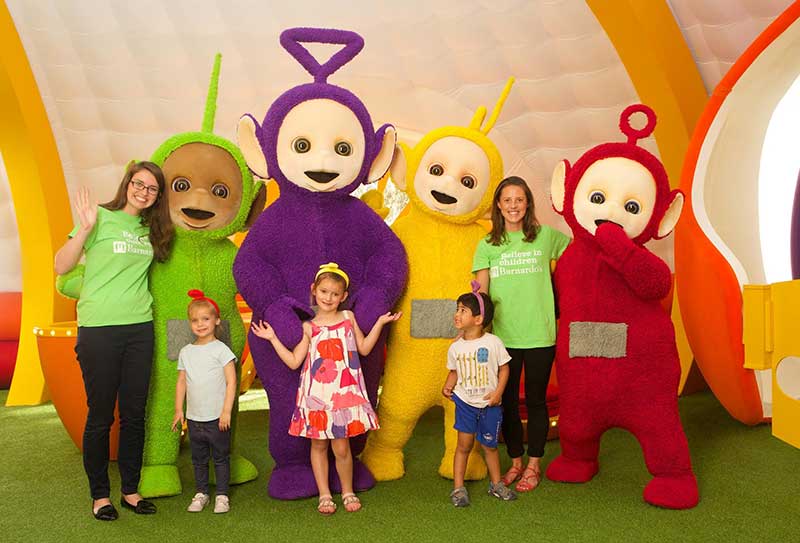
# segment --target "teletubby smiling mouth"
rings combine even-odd
[[[190,218],[201,221],[210,219],[215,216],[215,213],[208,211],[200,209],[190,208],[181,208],[182,213]]]
[[[431,189],[431,194],[439,203],[446,204],[453,204],[457,202],[457,199],[447,194],[442,193]]]
[[[594,221],[597,227],[598,225],[598,228],[601,224],[606,223],[610,223],[615,225],[621,228],[624,228],[619,224],[612,221],[607,220],[603,219],[598,219]]]
[[[315,181],[319,183],[327,183],[338,177],[339,173],[334,172],[320,171],[304,171],[305,175]]]

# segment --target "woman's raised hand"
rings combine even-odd
[[[82,230],[89,232],[94,228],[97,218],[98,208],[97,204],[93,199],[91,191],[86,187],[81,187],[78,191],[75,206]]]

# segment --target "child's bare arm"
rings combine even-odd
[[[509,368],[506,363],[498,368],[498,384],[496,389],[486,394],[483,398],[489,401],[489,405],[492,406],[500,405],[502,402],[502,397],[509,378]]]
[[[453,390],[457,382],[457,374],[456,370],[449,370],[449,372],[443,387],[442,392],[442,395],[451,400],[452,396]]]
[[[255,335],[271,342],[276,352],[284,363],[291,369],[296,369],[301,366],[308,352],[310,340],[310,327],[307,323],[303,323],[303,336],[300,341],[291,352],[279,339],[270,325],[263,320],[258,323],[252,322],[251,329]]]
[[[384,325],[397,320],[402,316],[402,312],[395,313],[387,312],[379,317],[366,338],[355,320],[354,316],[350,318],[354,330],[358,352],[362,355],[366,356],[371,352],[377,342]]]
[[[186,392],[186,374],[185,370],[179,370],[176,386],[175,401],[175,412],[171,428],[173,432],[182,425],[185,420],[184,409],[184,403]]]
[[[226,389],[223,408],[219,418],[219,427],[220,431],[227,431],[230,427],[232,412],[237,389],[237,382],[235,366],[235,358],[229,362],[223,367],[226,383]]]

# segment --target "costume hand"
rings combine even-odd
[[[218,424],[220,431],[226,431],[230,429],[231,413],[223,411],[220,416]]]
[[[623,228],[613,223],[607,222],[601,224],[597,229],[595,235],[595,239],[605,254],[605,256],[613,261],[620,261],[625,259],[636,246],[634,242],[628,237]]]
[[[171,430],[173,431],[180,430],[185,421],[184,413],[182,412],[176,412],[172,422]]]
[[[355,318],[362,330],[371,330],[378,318],[390,309],[393,304],[386,301],[383,292],[373,287],[365,287],[359,289],[351,299],[351,307]]]
[[[390,322],[396,321],[402,316],[402,312],[398,312],[393,314],[390,312],[386,313],[378,317],[378,322],[383,325],[384,325]]]
[[[260,317],[268,321],[276,337],[290,350],[302,339],[303,331],[302,321],[312,318],[314,314],[306,304],[302,304],[298,301],[288,296],[283,296],[268,306]]]
[[[253,322],[251,325],[251,331],[257,336],[266,340],[271,341],[276,337],[274,330],[269,324],[268,322],[262,321],[257,322]]]
[[[75,208],[81,225],[81,229],[86,232],[90,232],[94,227],[96,223],[98,210],[97,209],[97,204],[93,199],[91,192],[87,187],[82,187],[78,190]]]
[[[490,406],[496,406],[502,404],[502,394],[498,394],[496,389],[492,391],[487,393],[483,398],[484,400],[488,400]]]

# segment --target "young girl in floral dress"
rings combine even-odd
[[[254,334],[271,342],[277,353],[290,369],[296,369],[302,365],[296,405],[289,430],[289,434],[311,439],[311,464],[319,492],[318,512],[328,516],[337,510],[328,483],[328,453],[329,441],[335,457],[336,469],[341,482],[343,505],[348,512],[358,511],[362,505],[353,491],[352,477],[353,462],[348,439],[379,427],[377,418],[368,398],[358,355],[368,355],[377,341],[384,325],[399,318],[402,313],[387,313],[379,317],[369,334],[364,336],[350,311],[340,311],[339,306],[348,296],[349,277],[335,262],[320,266],[310,291],[319,308],[313,319],[303,324],[303,337],[293,351],[288,350],[276,335],[269,323],[262,321],[251,325]]]

